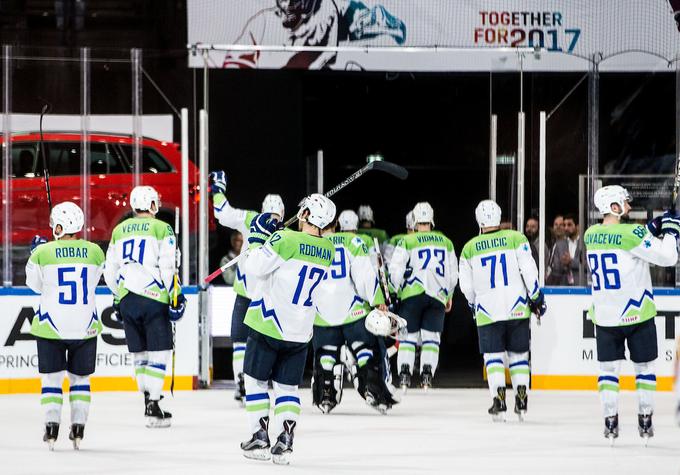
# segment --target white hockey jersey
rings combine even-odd
[[[318,326],[336,326],[350,323],[365,317],[370,311],[372,307],[385,303],[384,297],[379,284],[378,276],[372,264],[368,249],[363,239],[354,233],[346,232],[341,232],[326,236],[335,247],[335,253],[330,270],[316,291],[316,304],[317,314],[314,324]]]
[[[590,319],[599,326],[614,327],[641,323],[655,317],[656,313],[649,264],[661,266],[674,266],[678,258],[676,239],[667,234],[662,240],[651,235],[645,226],[634,224],[614,224],[606,225],[598,224],[590,227],[583,236],[591,275],[591,283],[593,304],[589,312]]]
[[[453,245],[449,239],[440,232],[432,231],[428,232],[418,232],[406,235],[399,242],[395,248],[388,268],[391,285],[398,292],[402,300],[424,293],[429,296],[434,298],[445,304],[452,299],[454,290],[458,279],[458,264]],[[412,272],[409,276],[405,276],[407,267],[411,268]]]
[[[479,235],[467,242],[462,251],[460,261],[459,283],[461,290],[470,304],[474,306],[474,314],[477,326],[482,326],[501,321],[530,318],[530,312],[527,298],[536,299],[539,292],[538,273],[527,238],[522,234],[513,230],[500,230]]]
[[[114,228],[107,252],[104,273],[105,281],[118,301],[130,292],[164,303],[169,303],[169,293],[172,288],[175,269],[175,261],[177,249],[175,236],[172,227],[166,223],[155,218],[145,217],[139,218],[135,217],[125,220]]]
[[[243,322],[255,331],[276,339],[292,342],[308,342],[311,338],[318,300],[317,289],[324,278],[334,257],[335,249],[328,239],[286,229],[275,233],[261,246],[253,246],[246,264],[246,278],[249,284],[249,292],[252,299]]]
[[[32,322],[31,333],[38,337],[49,339],[80,340],[97,337],[102,328],[95,306],[95,290],[102,273],[104,262],[104,253],[98,245],[87,241],[78,239],[52,241],[37,247],[31,255],[26,265],[26,283],[32,290],[40,295],[40,303]]]

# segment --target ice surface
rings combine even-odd
[[[43,417],[38,395],[0,396],[0,473],[5,474],[154,474],[217,473],[223,474],[296,473],[314,474],[445,473],[451,474],[488,473],[498,475],[514,473],[554,474],[563,473],[594,474],[678,474],[680,466],[680,429],[674,423],[674,399],[671,393],[657,393],[657,410],[654,418],[656,435],[645,449],[637,433],[636,401],[634,392],[622,392],[620,413],[621,435],[612,449],[602,435],[603,424],[596,392],[530,392],[529,413],[521,425],[511,411],[514,395],[509,391],[508,423],[492,423],[486,412],[491,400],[487,390],[474,389],[410,391],[401,404],[384,417],[366,406],[353,390],[346,390],[344,400],[331,415],[323,415],[311,405],[310,389],[302,389],[303,411],[296,434],[292,464],[288,467],[275,466],[271,463],[246,460],[239,451],[239,442],[249,437],[246,413],[233,402],[231,391],[217,390],[177,393],[174,399],[167,396],[163,403],[174,415],[171,429],[148,429],[144,427],[142,395],[132,393],[94,393],[90,420],[79,452],[74,452],[68,439],[68,406],[64,407],[61,431],[54,453],[41,441]]]

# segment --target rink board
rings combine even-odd
[[[545,288],[548,309],[539,326],[532,316],[531,339],[532,389],[584,390],[596,390],[598,369],[594,326],[586,317],[586,312],[592,303],[589,288]],[[656,322],[659,356],[656,362],[657,386],[658,391],[668,391],[672,389],[674,370],[676,362],[675,346],[676,328],[680,322],[680,289],[654,289],[657,312]],[[621,374],[620,385],[621,389],[635,389],[633,365],[629,360],[621,364]]]
[[[30,323],[40,298],[27,288],[0,288],[0,307],[3,313],[0,322],[0,394],[15,393],[33,393],[40,392],[40,382],[38,371],[37,351],[34,339],[30,332]],[[92,391],[137,391],[132,356],[127,350],[122,323],[112,320],[112,296],[108,289],[101,287],[96,292],[97,310],[104,329],[98,338],[96,371],[91,380]],[[185,287],[183,291],[187,298],[187,308],[183,319],[176,324],[175,390],[191,390],[197,387],[199,353],[198,336],[198,290],[194,287]],[[170,388],[172,361],[167,361],[166,389]]]

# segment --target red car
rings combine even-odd
[[[133,186],[132,163],[132,148],[133,140],[131,136],[100,133],[91,133],[89,137],[90,149],[90,217],[86,224],[89,230],[89,240],[108,244],[112,228],[124,218],[131,214],[128,198]],[[40,152],[40,134],[33,132],[12,135],[12,243],[19,247],[28,245],[35,234],[52,238],[49,226],[49,210],[44,183],[42,156]],[[153,186],[160,194],[162,207],[157,217],[174,224],[175,206],[181,207],[181,156],[178,144],[144,138],[141,143],[142,151],[142,184]],[[81,133],[44,133],[45,154],[48,158],[52,205],[64,201],[71,201],[81,205]],[[198,227],[197,212],[199,170],[189,160],[189,182],[190,204],[194,206],[189,217],[189,226],[192,233],[196,233]]]

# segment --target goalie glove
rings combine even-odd
[[[405,319],[391,312],[374,309],[365,317],[365,328],[371,333],[378,336],[389,336],[396,337],[401,329],[406,327],[407,323]]]
[[[530,311],[538,317],[542,317],[547,311],[547,307],[545,301],[544,294],[539,290],[538,296],[534,299],[528,298],[528,304]]]

